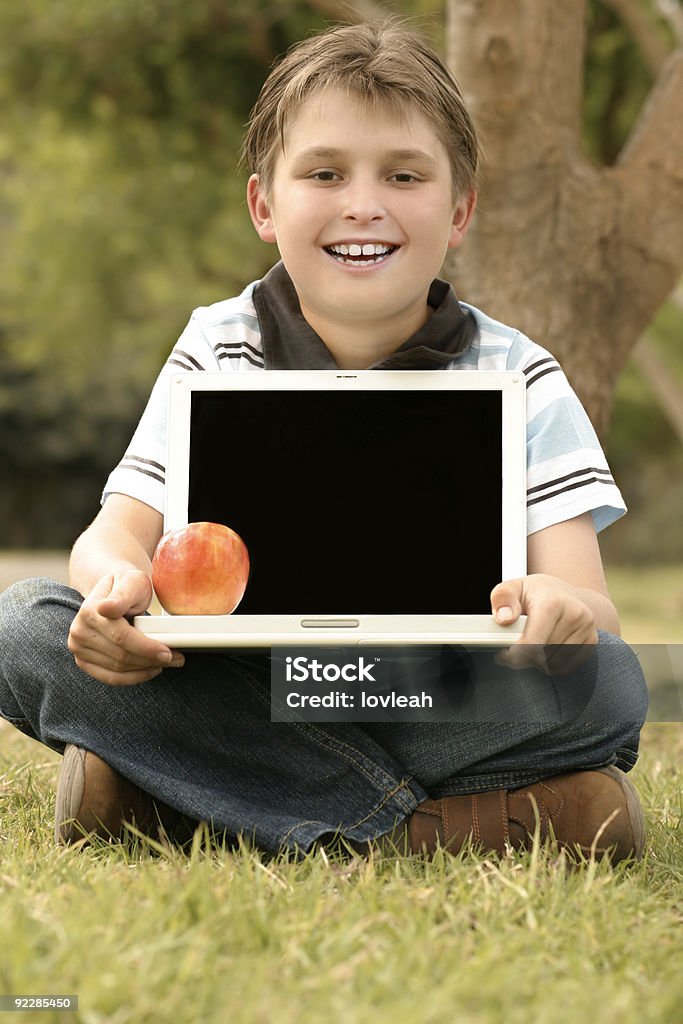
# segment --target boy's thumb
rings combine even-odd
[[[497,622],[502,625],[508,625],[516,621],[521,613],[521,606],[519,592],[519,581],[512,580],[498,585],[491,593],[491,605],[493,614]]]
[[[99,614],[106,618],[117,618],[142,613],[150,603],[152,594],[152,585],[142,572],[127,572],[120,575],[114,575],[104,578],[97,586],[102,588],[98,608]]]

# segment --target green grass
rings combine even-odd
[[[79,994],[80,1012],[24,1014],[21,1020],[129,1023],[192,1022],[349,1022],[353,1024],[458,1021],[467,1024],[556,1024],[557,1019],[607,1024],[679,1021],[683,997],[681,930],[683,914],[683,849],[681,829],[681,770],[683,735],[680,725],[657,724],[645,726],[641,760],[633,773],[646,809],[649,828],[645,860],[628,870],[593,864],[570,870],[562,858],[542,850],[500,861],[481,857],[443,858],[431,864],[414,858],[341,859],[318,853],[297,862],[264,858],[250,850],[208,852],[199,832],[192,852],[153,851],[146,842],[128,853],[122,848],[56,849],[51,842],[57,757],[7,727],[0,731],[0,992]]]

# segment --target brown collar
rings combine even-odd
[[[304,318],[294,286],[283,264],[279,261],[256,286],[253,296],[262,334],[265,369],[338,369],[336,361],[321,339]],[[452,286],[440,279],[435,279],[430,287],[428,302],[434,311],[426,323],[393,353],[373,365],[369,369],[443,369],[468,349],[478,330],[473,313],[461,309]]]

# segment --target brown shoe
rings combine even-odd
[[[176,838],[181,831],[189,832],[190,820],[158,801],[122,776],[92,752],[71,744],[67,744],[60,769],[57,790],[55,816],[55,841],[59,846],[85,840],[94,834],[107,839],[121,839],[124,833],[124,823],[131,823],[144,834],[158,838],[162,830]]]
[[[615,766],[562,775],[514,790],[500,790],[478,794],[424,800],[416,809],[406,823],[409,852],[432,855],[439,844],[453,853],[459,852],[468,840],[486,850],[503,854],[508,847],[515,849],[528,848],[537,828],[541,842],[553,837],[561,848],[598,858],[608,855],[613,863],[629,858],[640,859],[644,844],[644,818],[637,792],[628,777]]]

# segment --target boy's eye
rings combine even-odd
[[[331,170],[321,170],[312,173],[310,176],[311,179],[323,182],[331,182],[339,178],[339,175],[335,172]]]
[[[394,180],[399,183],[410,183],[415,182],[420,180],[417,176],[408,172],[397,172],[390,177]]]

